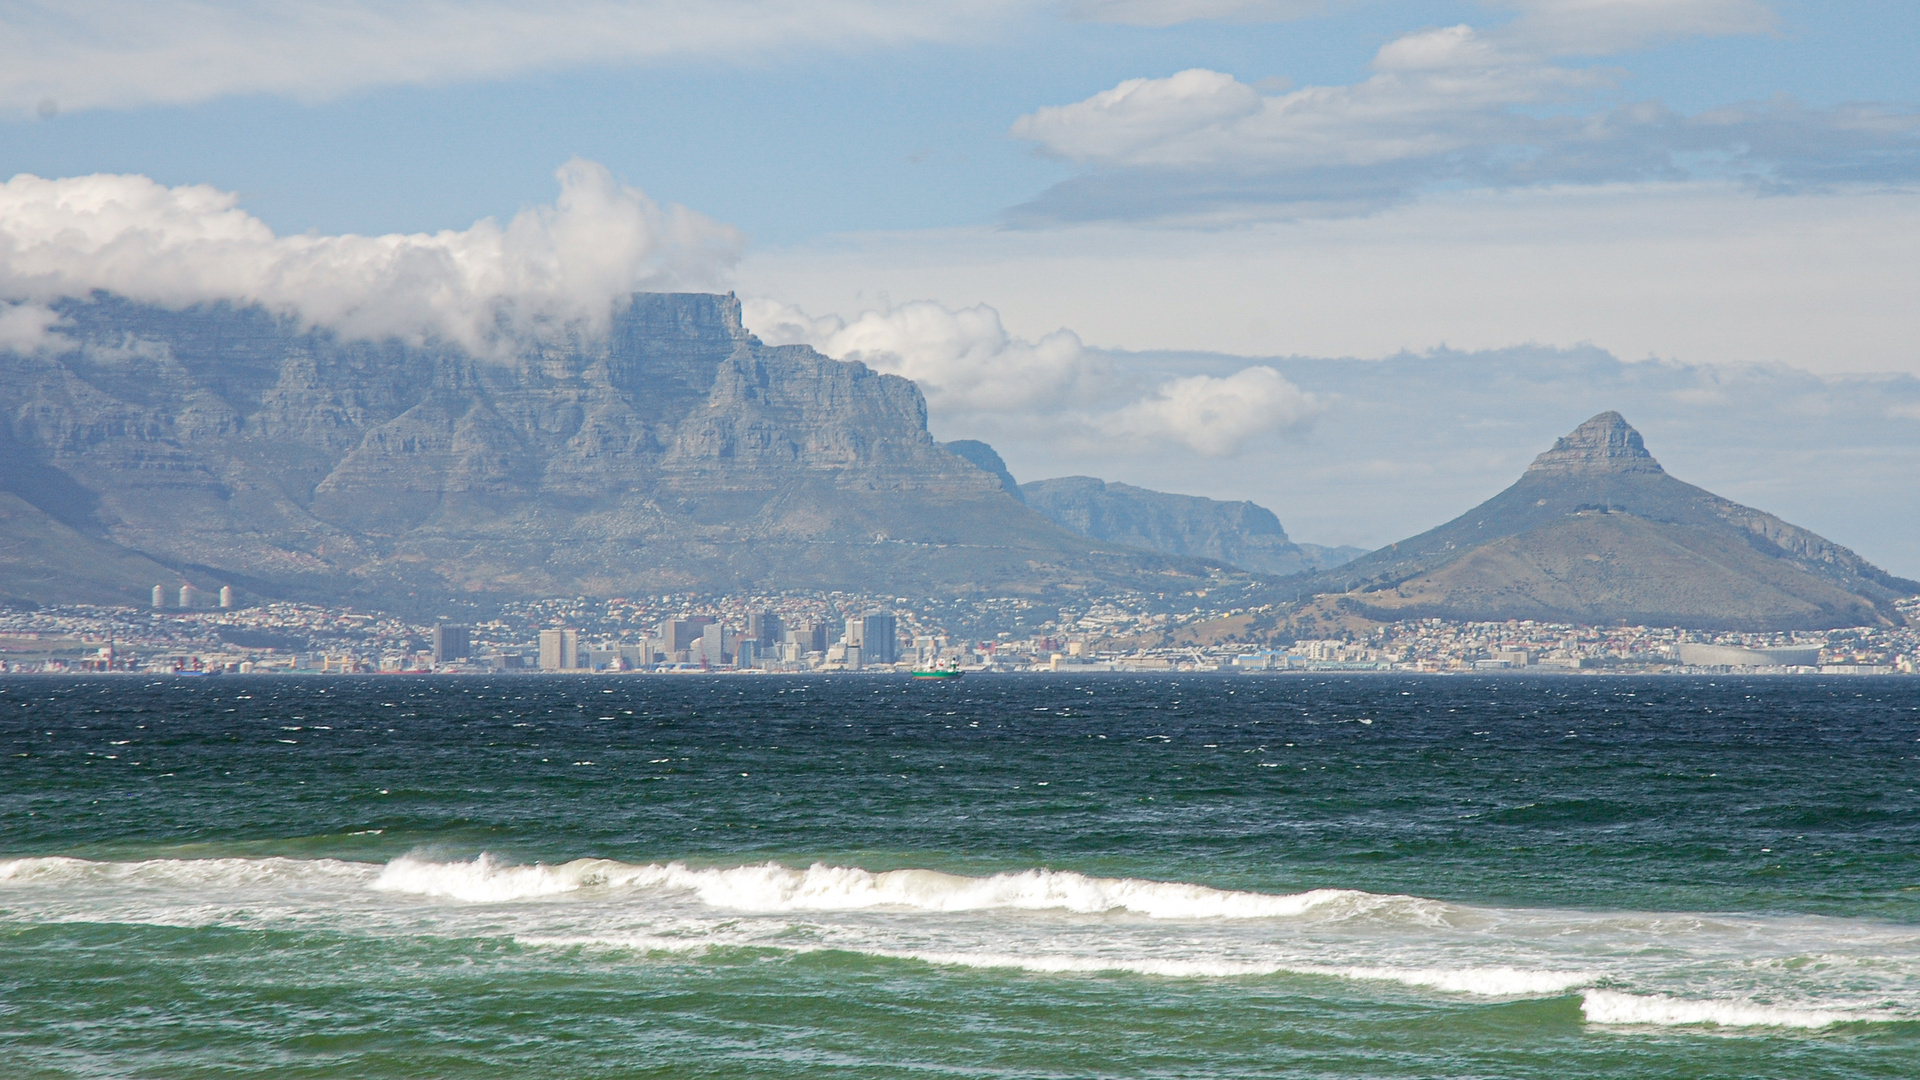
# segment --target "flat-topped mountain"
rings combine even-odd
[[[1027,592],[1063,586],[1122,587],[1149,574],[1158,588],[1204,570],[1115,548],[1060,529],[1005,491],[1001,478],[942,448],[927,434],[925,401],[910,381],[825,357],[804,346],[766,346],[744,329],[733,296],[641,293],[622,306],[605,336],[574,335],[524,344],[507,357],[478,358],[449,345],[349,341],[258,308],[210,304],[176,311],[100,295],[59,303],[61,347],[0,353],[0,599],[141,601],[154,584],[233,584],[252,594],[408,606],[454,595],[490,599],[773,587],[924,593]]]
[[[1590,419],[1539,456],[1513,486],[1444,525],[1305,580],[1304,592],[1345,593],[1346,606],[1379,620],[1425,616],[1478,620],[1528,619],[1602,624],[1619,623],[1734,629],[1813,629],[1898,622],[1891,600],[1920,592],[1920,584],[1892,576],[1848,549],[1766,513],[1722,498],[1669,476],[1647,450],[1641,437],[1618,413],[1607,412]]]
[[[1249,501],[1227,501],[1163,492],[1081,476],[1027,482],[1018,488],[1026,503],[1063,527],[1096,540],[1170,554],[1220,561],[1256,573],[1285,576],[1335,565],[1360,553],[1354,549],[1332,549],[1297,544],[1290,540],[1274,512]]]

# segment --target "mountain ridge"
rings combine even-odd
[[[1248,500],[1229,501],[1157,491],[1082,475],[1027,482],[1018,486],[1025,502],[1064,528],[1093,539],[1166,554],[1217,560],[1247,571],[1274,576],[1288,576],[1336,564],[1349,549],[1309,547],[1292,542],[1274,512]]]
[[[912,382],[795,346],[766,346],[744,329],[737,298],[708,294],[635,294],[616,314],[604,339],[560,334],[500,358],[477,358],[447,344],[349,341],[259,308],[226,304],[168,309],[101,294],[55,304],[69,349],[0,353],[1,488],[32,507],[12,516],[22,551],[47,551],[57,525],[114,554],[120,569],[68,591],[146,599],[129,575],[161,565],[169,574],[150,584],[231,582],[261,596],[401,605],[434,597],[507,598],[763,588],[1030,593],[1061,588],[1114,589],[1206,578],[1206,566],[1108,546],[1061,530],[1005,492],[1000,478],[941,448],[926,431],[926,403]],[[0,568],[0,595],[43,602],[62,571],[43,558]]]
[[[1673,478],[1648,452],[1640,435],[1615,411],[1590,418],[1539,456],[1513,485],[1457,518],[1339,567],[1288,584],[1295,595],[1340,594],[1347,608],[1384,620],[1424,616],[1477,620],[1528,619],[1593,623],[1633,622],[1721,629],[1817,629],[1901,621],[1891,601],[1920,591],[1920,584],[1886,573],[1839,544],[1759,510],[1744,506]]]

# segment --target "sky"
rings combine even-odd
[[[1550,440],[1600,410],[1622,409],[1676,474],[1819,531],[1898,572],[1920,575],[1920,343],[1912,299],[1920,290],[1920,4],[1783,0],[974,0],[581,0],[372,3],[337,0],[0,0],[0,188],[0,348],[60,348],[51,299],[103,287],[159,303],[252,299],[357,336],[447,337],[486,351],[501,325],[604,321],[612,299],[631,289],[734,289],[756,332],[915,378],[927,395],[935,436],[993,441],[1022,480],[1075,473],[1269,505],[1299,540],[1374,546],[1423,530],[1500,489]]]

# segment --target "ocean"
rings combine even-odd
[[[1920,1077],[1920,679],[1035,675],[923,682],[877,677],[13,677],[0,683],[0,1075],[11,1077],[468,1077]]]

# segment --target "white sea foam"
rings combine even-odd
[[[1291,974],[1365,981],[1388,981],[1406,986],[1487,997],[1516,998],[1558,995],[1598,979],[1593,973],[1524,970],[1507,967],[1438,969],[1332,966],[1295,963],[1081,956],[1062,954],[1006,954],[914,951],[875,954],[944,965],[1025,970],[1040,973],[1091,973],[1120,972],[1176,978],[1228,978]]]
[[[11,924],[82,922],[184,926],[297,926],[322,932],[383,937],[495,938],[645,959],[741,947],[800,955],[823,950],[968,968],[1201,979],[1302,976],[1394,984],[1407,993],[1510,999],[1580,994],[1586,1019],[1595,1025],[1711,1028],[1725,1033],[1920,1018],[1920,928],[1872,920],[1470,907],[1417,897],[1332,889],[1282,894],[1040,869],[972,877],[926,869],[879,871],[820,863],[799,869],[770,862],[727,867],[585,859],[555,864],[511,865],[491,856],[444,862],[416,854],[381,864],[328,859],[222,858],[102,862],[58,856],[0,859],[0,918]]]
[[[331,859],[251,858],[165,859],[133,861],[98,861],[59,856],[0,859],[0,883],[23,886],[49,886],[116,883],[130,886],[221,889],[233,887],[288,886],[323,880],[358,882],[370,876],[368,865]]]
[[[1603,976],[1593,972],[1541,970],[1502,966],[1484,967],[1408,969],[1375,967],[1328,968],[1306,973],[1328,974],[1351,979],[1390,981],[1413,987],[1430,988],[1455,993],[1511,998],[1555,996],[1599,980]]]
[[[1817,1029],[1843,1023],[1900,1019],[1884,1013],[1830,1009],[1768,1005],[1745,1001],[1681,999],[1664,995],[1642,995],[1604,990],[1588,990],[1583,996],[1582,1013],[1589,1023],[1609,1025],[1712,1026],[1741,1028],[1762,1027]]]
[[[596,887],[673,889],[691,892],[709,906],[756,912],[829,912],[893,908],[937,912],[1008,910],[1055,910],[1078,914],[1121,912],[1168,920],[1293,918],[1315,911],[1333,919],[1385,914],[1430,921],[1441,906],[1418,898],[1329,888],[1288,895],[1225,890],[1187,883],[1092,877],[1075,872],[1038,869],[977,878],[924,869],[875,871],[817,863],[800,870],[772,862],[727,868],[693,868],[679,862],[636,866],[605,860],[580,860],[558,865],[504,866],[485,854],[472,861],[444,863],[404,857],[392,861],[373,884],[375,889],[476,902],[498,902],[550,896]]]

